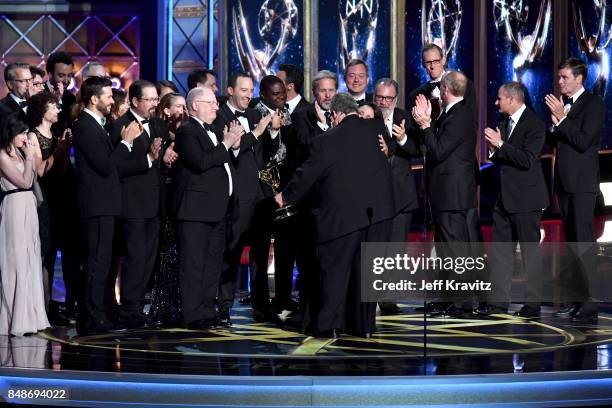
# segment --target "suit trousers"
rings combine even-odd
[[[182,300],[184,324],[188,325],[199,320],[214,319],[217,315],[215,308],[215,299],[219,285],[219,279],[223,263],[223,254],[225,245],[226,227],[226,220],[216,222],[177,221],[177,226],[179,261],[179,277]]]
[[[596,193],[569,193],[561,191],[557,194],[561,211],[566,242],[568,243],[570,259],[568,261],[569,268],[561,277],[564,290],[562,302],[567,303],[573,302],[585,303],[582,308],[584,312],[596,311],[597,307],[591,300],[588,279],[588,273],[596,269],[596,250],[594,242],[594,227],[593,222],[596,199]]]
[[[121,273],[121,307],[120,316],[127,319],[131,316],[141,314],[143,310],[144,298],[149,280],[151,276],[157,256],[159,237],[159,219],[157,217],[144,219],[121,219],[121,227],[127,250],[127,261]]]
[[[115,216],[99,216],[85,219],[86,230],[87,234],[88,252],[84,291],[82,291],[82,298],[83,302],[79,302],[85,307],[83,311],[90,320],[94,322],[101,321],[107,321],[104,299],[107,279],[110,270],[112,254],[112,245],[114,232],[115,220]]]
[[[335,329],[339,329],[350,334],[361,335],[375,332],[376,302],[361,302],[361,242],[386,242],[389,238],[389,221],[384,221],[365,228],[317,245],[316,252],[319,270],[320,288],[316,316],[316,323],[315,330],[320,333]]]
[[[542,254],[539,246],[540,238],[540,223],[542,211],[535,211],[523,213],[509,213],[504,207],[501,198],[495,205],[493,215],[493,244],[489,261],[490,275],[492,286],[491,299],[489,303],[494,304],[503,308],[508,308],[510,300],[520,301],[536,309],[540,307],[542,291]],[[526,290],[523,299],[511,299],[510,293],[515,262],[515,248],[517,241],[521,246],[521,275],[525,278]]]

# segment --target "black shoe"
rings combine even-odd
[[[539,319],[541,316],[540,309],[529,306],[523,306],[520,310],[514,313],[514,316],[520,317],[528,319]]]
[[[218,323],[218,319],[214,318],[210,318],[208,319],[200,319],[187,324],[187,328],[191,330],[207,330],[212,329],[217,327]]]
[[[226,309],[220,309],[218,315],[218,323],[220,327],[229,327],[232,325],[230,317],[230,311]]]
[[[580,310],[574,314],[570,319],[571,323],[578,324],[592,324],[597,323],[598,319],[598,313],[594,311],[588,311]]]
[[[326,330],[315,333],[315,337],[319,338],[336,339],[338,338],[338,333],[336,329],[329,329],[331,330]]]
[[[572,317],[580,311],[581,305],[577,303],[573,303],[571,304],[563,307],[557,311],[553,313],[553,317],[564,318]]]
[[[494,314],[507,314],[508,312],[506,308],[504,308],[497,306],[492,306],[485,303],[481,303],[479,307],[475,309],[473,313],[479,315],[484,316],[488,316]]]
[[[384,305],[379,303],[380,311],[380,315],[387,316],[394,315],[398,315],[402,314],[402,313],[401,309],[396,305],[398,304],[390,303],[385,303]]]

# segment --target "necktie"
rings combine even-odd
[[[507,141],[509,138],[514,126],[514,122],[512,118],[510,117],[509,117],[507,122],[506,133],[504,140],[505,141]]]
[[[326,121],[327,126],[330,127],[331,127],[332,123],[332,119],[331,117],[332,115],[330,111],[325,111],[324,113]]]
[[[24,100],[25,101],[22,101],[18,103],[20,108],[23,108],[28,106],[28,102]]]
[[[106,124],[106,117],[102,117],[101,120],[101,125],[104,127]]]

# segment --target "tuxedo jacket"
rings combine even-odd
[[[476,141],[476,131],[474,123],[471,119],[471,110],[464,104],[458,103],[453,106],[428,128],[424,129],[421,133],[423,142],[427,147],[427,160],[426,167],[430,200],[433,208],[439,211],[458,211],[476,208],[476,179],[474,170]]]
[[[9,94],[0,101],[0,114],[5,115],[11,114],[15,114],[23,122],[27,123],[26,113],[23,110],[15,100]]]
[[[313,139],[324,132],[317,124],[318,120],[314,103],[298,111],[297,108],[291,116],[292,120],[291,133],[290,139],[291,149],[288,146],[288,150],[292,150],[292,157],[294,157],[294,168],[301,166],[309,156],[310,147]]]
[[[292,113],[292,115],[304,109],[308,109],[307,108],[312,105],[305,99],[303,95],[302,96],[300,100],[294,109]]]
[[[389,158],[393,179],[395,206],[397,211],[408,211],[418,208],[418,203],[415,180],[411,165],[412,158],[419,156],[419,144],[414,136],[414,132],[409,131],[412,125],[412,117],[408,112],[396,107],[393,113],[393,124],[400,126],[403,120],[406,129],[407,139],[406,143],[401,147],[393,137],[391,142],[396,148],[394,154]]]
[[[393,191],[390,166],[379,146],[378,135],[386,133],[382,121],[362,119],[355,115],[349,115],[338,126],[313,139],[309,158],[296,172],[282,194],[285,201],[290,204],[296,204],[310,189],[312,194],[311,202],[315,228],[315,242],[321,243],[334,239],[390,218],[394,215]]]
[[[182,123],[176,133],[174,150],[179,154],[174,181],[174,190],[171,196],[171,210],[178,220],[204,222],[219,222],[226,216],[229,200],[229,180],[224,164],[228,162],[232,176],[234,193],[236,189],[236,178],[230,158],[231,154],[222,143],[222,134],[215,129],[218,145],[214,145],[203,126],[191,117]]]
[[[545,125],[531,109],[527,107],[514,127],[509,140],[507,134],[508,118],[498,124],[504,142],[501,148],[495,152],[491,159],[499,169],[501,189],[500,196],[504,209],[510,213],[521,213],[539,211],[550,205],[544,177],[539,157],[545,141]]]
[[[595,193],[599,191],[599,163],[598,152],[603,135],[606,117],[606,108],[601,98],[585,91],[573,104],[566,117],[555,129],[552,135],[552,139],[557,148],[555,165],[557,174],[555,186],[557,191],[561,191],[569,193]]]
[[[103,216],[118,216],[121,212],[121,190],[116,161],[119,154],[130,153],[124,144],[114,147],[106,130],[88,113],[82,111],[73,127],[73,140],[77,174],[77,181],[78,201],[80,216],[84,218]]]
[[[166,123],[159,118],[151,118],[149,124],[150,136],[143,130],[142,134],[134,140],[131,153],[126,154],[125,149],[121,149],[117,159],[120,163],[119,170],[122,193],[122,209],[121,218],[153,218],[158,216],[160,199],[160,160],[155,160],[149,168],[147,156],[154,138],[159,137],[165,140],[169,137]],[[132,122],[137,120],[130,110],[111,124],[110,136],[115,146],[121,143],[121,130]]]
[[[253,200],[257,201],[267,196],[272,196],[273,194],[270,188],[259,180],[258,172],[267,163],[263,150],[263,145],[269,142],[269,135],[266,131],[261,136],[259,141],[254,135],[252,131],[256,126],[261,117],[260,113],[256,109],[246,108],[245,115],[248,121],[250,131],[242,136],[240,144],[240,150],[237,158],[231,151],[230,153],[236,172],[235,188],[234,190],[236,197],[239,201],[249,201]],[[230,109],[227,104],[221,105],[216,118],[213,124],[217,131],[222,133],[224,128],[237,119]]]

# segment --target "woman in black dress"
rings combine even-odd
[[[173,172],[173,166],[161,165],[163,179],[161,207],[162,218],[160,238],[160,250],[159,261],[154,274],[154,280],[149,313],[149,324],[169,327],[181,325],[182,309],[180,299],[178,260],[174,221],[168,212],[167,207],[168,197],[172,194],[171,187]],[[170,162],[176,159],[176,155],[172,151],[174,135],[181,122],[186,116],[186,106],[184,97],[177,93],[170,93],[161,98],[156,115],[168,123],[171,139],[163,141],[165,152],[164,162]]]

